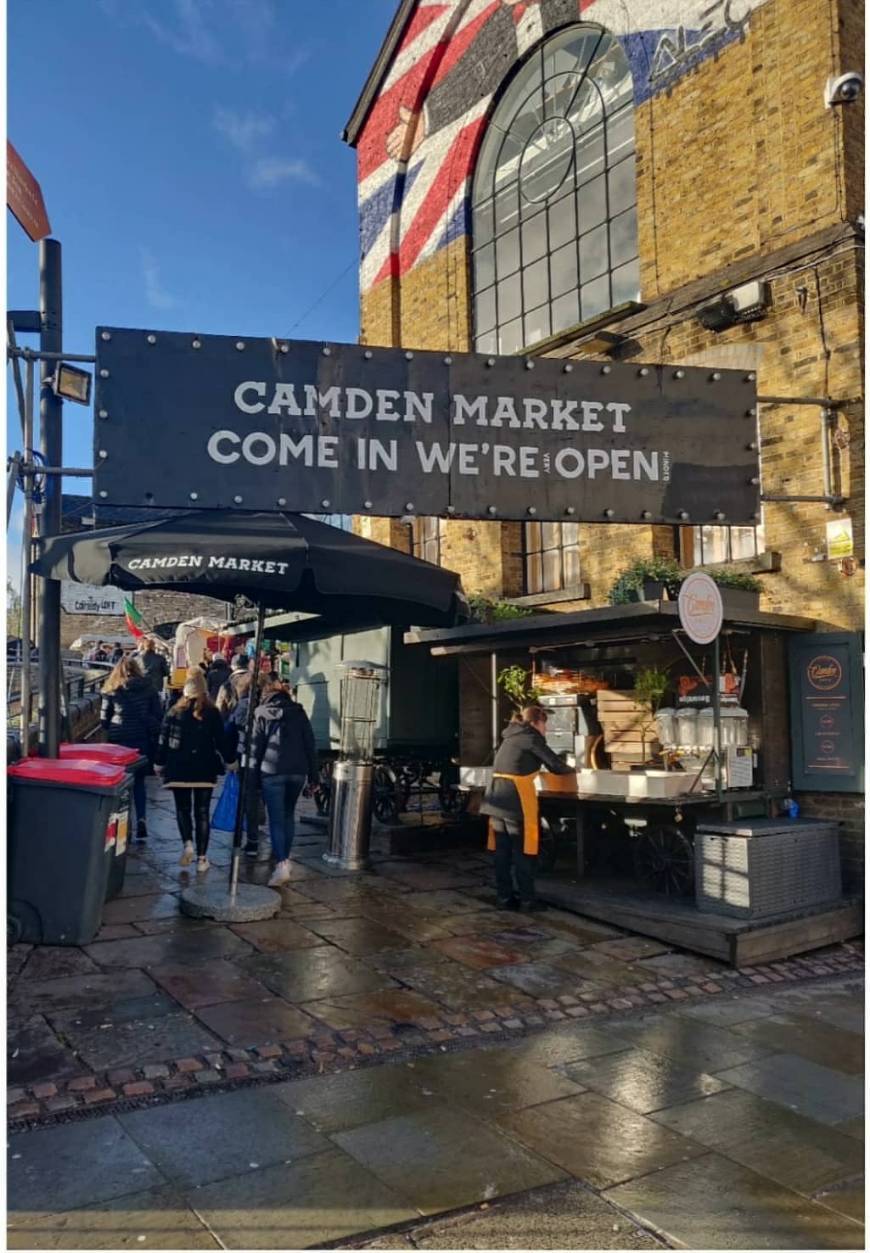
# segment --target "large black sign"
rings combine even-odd
[[[754,377],[741,371],[410,351],[343,345],[99,328],[95,450],[97,500],[117,505],[281,510],[403,516],[408,514],[638,523],[754,523],[759,506]]]
[[[861,644],[858,635],[845,633],[799,636],[790,641],[792,748],[792,783],[796,789],[858,792],[863,790],[864,735],[862,705]]]

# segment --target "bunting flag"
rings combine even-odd
[[[143,637],[145,633],[143,627],[143,618],[131,601],[125,599],[125,622],[128,630],[134,638],[139,639]]]

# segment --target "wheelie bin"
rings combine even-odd
[[[118,815],[129,811],[130,776],[123,766],[78,760],[30,758],[8,768],[10,814],[8,826],[7,932],[10,944],[20,940],[35,944],[78,945],[92,942],[101,924],[109,872],[117,838]]]
[[[134,817],[132,801],[132,786],[133,776],[137,771],[147,769],[148,758],[135,749],[121,745],[105,743],[64,743],[59,746],[59,758],[66,760],[87,760],[123,767],[131,776],[130,803],[126,811],[118,814],[116,841],[107,881],[106,900],[114,898],[121,890],[124,881],[129,843],[133,829]]]

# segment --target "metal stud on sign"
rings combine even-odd
[[[194,491],[189,493],[189,498],[193,501],[198,500],[198,493]]]
[[[244,341],[240,340],[236,342],[235,346],[238,351],[244,351],[246,346]]]
[[[98,412],[98,417],[104,420],[108,418],[108,411],[104,409],[100,409]]]
[[[240,495],[235,495],[233,499],[235,504],[239,504],[243,503],[243,497]]]
[[[327,499],[323,499],[321,502],[321,507],[325,509],[330,508],[331,502]]]
[[[156,335],[152,334],[148,334],[146,338],[148,344],[153,345],[157,343]]]
[[[605,375],[609,375],[613,368],[609,365],[605,365],[601,367],[601,374]]]
[[[108,459],[108,452],[104,449],[100,449],[98,455],[100,459]]]
[[[202,345],[200,340],[198,338],[193,340],[191,345],[194,350],[200,349]]]
[[[604,511],[604,516],[611,519],[614,515],[614,510],[611,508],[606,508]]]
[[[101,339],[106,342],[110,341],[112,337],[108,331],[103,331],[101,334]]]
[[[110,378],[110,373],[108,369],[102,368],[99,373],[101,378]]]
[[[371,360],[373,356],[371,349],[366,349],[363,354],[364,360]]]
[[[277,498],[277,503],[279,507],[283,507],[287,504],[286,498],[282,497]]]
[[[573,366],[570,362],[564,365],[563,370],[564,373],[569,373],[573,372]]]

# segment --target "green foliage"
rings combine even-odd
[[[489,624],[493,622],[513,620],[527,617],[531,615],[533,611],[525,607],[513,605],[504,601],[494,600],[479,595],[469,597],[468,602],[473,622]]]
[[[638,701],[647,705],[654,716],[669,686],[669,677],[667,671],[652,666],[638,670],[634,683],[634,688]]]
[[[744,590],[757,593],[762,590],[761,581],[751,575],[737,571],[710,569],[708,572],[713,581],[722,588]]]
[[[666,585],[671,592],[675,593],[683,574],[676,560],[669,558],[650,558],[637,560],[620,574],[610,589],[608,596],[609,603],[613,605],[627,604],[637,601],[644,582],[650,580],[660,581]]]
[[[531,683],[531,675],[520,665],[513,665],[502,669],[497,673],[497,684],[505,693],[513,705],[519,710],[530,704],[534,703],[539,699],[540,693]]]

